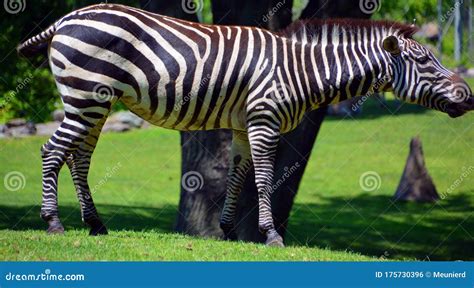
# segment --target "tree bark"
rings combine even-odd
[[[179,232],[194,235],[213,237],[218,237],[222,236],[222,232],[218,224],[225,194],[226,181],[232,136],[229,130],[217,130],[215,131],[207,131],[181,132],[182,165],[181,193],[179,207],[179,211],[175,228]]]
[[[396,192],[393,199],[400,201],[434,202],[440,199],[435,186],[425,164],[421,141],[418,137],[411,139],[410,146],[410,151],[403,174]]]

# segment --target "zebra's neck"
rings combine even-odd
[[[310,35],[303,29],[286,41],[287,49],[289,55],[287,60],[292,67],[288,67],[291,75],[287,79],[297,79],[303,88],[295,91],[306,100],[306,109],[314,109],[343,101],[355,96],[371,95],[375,92],[385,90],[390,87],[391,63],[389,55],[382,49],[382,42],[385,37],[391,34],[398,34],[396,30],[387,27],[367,26],[355,27],[350,30],[337,25],[323,25],[316,34]],[[290,82],[286,84],[290,87],[296,86]]]

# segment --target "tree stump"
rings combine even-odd
[[[418,136],[410,141],[410,152],[397,190],[394,196],[395,200],[400,201],[432,202],[436,201],[440,198],[430,175],[429,174],[425,164],[421,141]]]

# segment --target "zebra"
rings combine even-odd
[[[306,112],[354,97],[382,91],[391,91],[402,100],[444,112],[455,118],[474,109],[472,92],[467,84],[458,76],[442,66],[431,52],[412,38],[417,28],[395,22],[362,20],[322,20],[298,21],[279,33],[251,27],[209,25],[194,23],[151,13],[135,8],[112,4],[98,4],[74,11],[60,19],[43,32],[18,45],[19,55],[31,56],[47,46],[49,63],[64,106],[65,117],[58,129],[41,148],[43,187],[41,216],[48,224],[48,233],[63,233],[64,229],[59,219],[57,197],[58,174],[64,162],[69,166],[80,204],[82,220],[90,227],[90,235],[107,234],[107,230],[97,213],[87,181],[91,158],[102,128],[113,104],[120,100],[134,113],[154,125],[181,131],[231,129],[233,136],[226,192],[220,223],[225,240],[237,240],[234,225],[238,198],[248,171],[253,165],[258,193],[259,229],[266,237],[266,245],[283,246],[283,240],[276,230],[272,218],[271,199],[276,149],[281,135],[295,129],[303,119]]]

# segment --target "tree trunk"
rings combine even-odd
[[[219,130],[211,131],[181,132],[182,161],[182,168],[181,191],[178,216],[175,229],[179,232],[194,235],[213,237],[218,237],[222,236],[222,232],[218,224],[225,194],[226,181],[232,136],[229,131]]]
[[[428,171],[425,164],[421,141],[418,137],[411,139],[410,147],[410,151],[403,174],[396,192],[394,196],[395,200],[425,202],[436,202],[439,198],[436,188]]]

